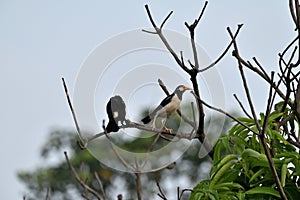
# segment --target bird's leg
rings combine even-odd
[[[166,127],[166,118],[163,118],[161,121],[163,129],[165,129],[167,132],[172,133],[173,131],[173,130]]]
[[[125,121],[121,120],[120,123],[121,121],[121,128],[124,129],[126,128],[123,126],[127,125],[127,120],[125,118]]]
[[[157,116],[156,115],[153,119],[152,126],[152,130],[156,129],[156,125],[155,124]]]

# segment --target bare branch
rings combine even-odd
[[[291,47],[299,38],[299,35],[297,35],[297,37],[288,45],[287,46],[280,55],[281,56],[283,57],[285,54]]]
[[[172,48],[165,37],[162,32],[162,29],[158,28],[154,21],[149,8],[148,5],[145,5],[145,8],[150,21],[156,32],[159,36],[162,41],[175,60],[178,65],[185,71],[188,73],[189,73],[189,69],[182,63],[181,62],[180,58],[178,56]],[[168,19],[170,14],[169,14],[167,18],[164,20]]]
[[[170,94],[167,88],[161,79],[158,79],[158,82],[160,86],[167,96],[170,95]]]
[[[222,60],[223,57],[225,56],[232,45],[233,43],[233,39],[232,39],[228,46],[226,48],[220,56],[212,63],[208,66],[202,69],[199,69],[198,72],[203,72],[213,67]],[[234,41],[238,35],[239,32],[243,25],[244,24],[240,24],[239,26],[238,24],[238,28],[235,34],[234,35]]]
[[[199,16],[198,19],[195,20],[193,24],[189,25],[186,21],[185,24],[188,29],[190,33],[192,49],[194,58],[194,63],[195,69],[199,69],[199,63],[197,50],[195,40],[195,36],[194,38],[195,33],[195,29],[197,26],[199,22],[203,15],[208,3],[208,1],[205,1],[205,3]]]
[[[287,139],[287,143],[288,142],[298,148],[300,148],[300,142],[294,141],[290,138],[291,139]]]
[[[254,57],[252,58],[263,74],[267,77],[268,77],[268,75],[262,66],[258,61],[256,58],[257,57]]]
[[[135,173],[136,179],[137,193],[137,198],[138,200],[142,200],[142,188],[141,177],[141,173],[137,172]]]
[[[264,135],[266,131],[267,126],[268,122],[267,124],[271,111],[272,105],[272,89],[273,89],[271,85],[270,84],[269,94],[267,103],[267,107],[265,113],[264,121],[263,122],[262,129],[259,131],[261,131],[260,133],[261,137],[264,137]],[[272,81],[274,78],[274,73],[273,71],[271,78]]]
[[[250,127],[245,124],[239,120],[238,119],[227,112],[219,108],[217,108],[213,106],[209,105],[209,104],[202,100],[198,97],[192,92],[196,98],[198,98],[202,103],[204,105],[210,109],[214,110],[225,115],[233,120],[247,129],[251,132],[255,134],[256,135],[257,135],[259,134]]]
[[[191,102],[191,105],[193,117],[194,126],[192,131],[191,134],[192,137],[192,133],[195,131],[193,130],[197,130],[196,123],[196,116],[195,111],[194,102]]]
[[[51,198],[51,189],[49,186],[47,189],[45,200],[50,200]]]
[[[159,30],[156,25],[153,19],[149,8],[147,4],[145,6],[147,14],[152,25],[154,27],[156,31]]]
[[[297,28],[298,34],[299,37],[300,35],[300,14],[299,1],[297,0],[295,0],[294,7],[296,11],[296,22],[295,24]],[[298,59],[296,63],[294,64],[291,65],[295,67],[298,66],[300,63],[300,49],[298,51]],[[298,38],[298,46],[300,47],[300,41]],[[291,11],[292,17],[294,17],[293,15],[293,11],[292,13]]]
[[[172,15],[173,11],[171,11],[166,18],[165,18],[160,27],[160,29],[161,31],[163,27],[166,22],[170,17]]]
[[[63,77],[62,80],[64,88],[68,103],[70,109],[72,114],[73,119],[75,123],[76,128],[80,138],[83,141],[85,141],[81,133],[77,120],[75,112],[73,108],[71,100],[69,95],[67,86],[65,81]]]
[[[233,95],[235,99],[236,99],[240,106],[243,111],[249,119],[253,119],[252,118],[249,113],[248,113],[244,107],[241,102],[236,95],[235,93],[234,95]]]
[[[157,195],[164,200],[167,200],[167,198],[160,185],[158,179],[155,179],[157,187],[158,187],[159,191],[159,193]]]
[[[97,172],[95,170],[94,175],[101,191],[103,195],[104,200],[106,200],[107,199],[105,191],[103,187],[103,185],[99,177]]]
[[[180,188],[178,187],[177,187],[177,192],[178,200],[179,200],[184,196],[182,195],[186,192],[191,192],[194,190],[190,189],[184,189],[180,192]],[[180,193],[180,195],[178,194]]]
[[[124,166],[125,167],[129,169],[133,172],[137,171],[136,170],[135,168],[126,162],[126,161],[119,153],[116,149],[108,134],[105,134],[106,138],[107,138],[112,149],[118,158]]]
[[[101,199],[101,197],[99,193],[95,190],[87,185],[80,177],[74,168],[69,159],[66,151],[64,152],[67,163],[72,173],[76,180],[82,187],[83,188],[88,191],[88,192],[92,194],[99,200]]]
[[[157,134],[155,138],[150,145],[147,151],[146,158],[143,163],[142,166],[142,168],[144,168],[148,161],[148,157],[152,151],[154,147],[154,146],[157,142],[158,140],[161,136],[161,132]]]
[[[238,65],[241,77],[242,77],[243,84],[245,92],[247,97],[248,103],[250,107],[251,113],[252,115],[258,131],[259,129],[260,131],[260,127],[256,114],[252,100],[246,79],[243,69],[243,67],[241,62],[238,58]],[[233,40],[235,50],[234,50],[233,54],[238,55],[239,55],[237,44],[231,31],[229,27],[228,29],[227,29],[230,35]]]
[[[298,119],[299,122],[300,118],[300,81],[298,81],[297,88],[295,95],[295,109],[296,115]]]
[[[142,30],[142,31],[150,34],[157,34],[157,32],[155,31],[151,31],[143,29]]]
[[[295,14],[293,2],[293,0],[289,0],[289,5],[290,13],[292,17],[294,24],[295,22],[296,27],[298,27],[297,24],[297,18]]]

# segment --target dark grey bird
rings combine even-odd
[[[118,124],[121,123],[121,125],[125,125],[126,121],[125,117],[126,115],[126,106],[121,96],[117,95],[112,97],[111,97],[109,101],[106,106],[106,110],[109,120],[108,125],[107,123],[106,129],[107,133],[112,132],[116,132],[120,129]]]
[[[155,108],[149,115],[145,117],[141,120],[144,124],[148,124],[152,119],[153,121],[152,126],[154,130],[155,128],[155,122],[157,117],[162,117],[162,121],[163,127],[167,129],[165,126],[165,123],[168,116],[169,116],[179,108],[182,98],[183,93],[187,90],[192,90],[192,89],[183,85],[179,85],[172,94],[169,95],[161,101],[160,105]]]

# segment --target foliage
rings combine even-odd
[[[223,135],[218,141],[215,147],[214,160],[210,173],[210,178],[202,181],[194,188],[190,198],[194,200],[201,199],[281,199],[275,184],[265,152],[261,142],[259,136],[250,131],[246,126],[254,130],[256,129],[255,123],[252,118],[238,118],[244,125],[237,123],[230,129],[227,135]],[[285,140],[288,133],[285,132],[286,128],[278,127],[281,120],[286,118],[292,111],[287,109],[283,112],[279,113],[276,111],[272,112],[268,119],[266,133],[265,137],[272,154],[276,170],[280,176],[280,180],[288,199],[298,199],[300,195],[299,183],[300,169],[300,154],[296,152],[296,148]],[[299,125],[296,117],[293,117],[289,122],[288,126]],[[261,113],[259,121],[262,127],[265,118],[264,114]]]

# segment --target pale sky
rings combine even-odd
[[[16,175],[17,170],[29,170],[42,165],[44,161],[39,159],[39,150],[46,141],[48,133],[54,128],[75,129],[65,98],[61,82],[61,77],[65,77],[72,92],[77,74],[82,64],[92,50],[98,45],[114,35],[134,29],[141,29],[151,27],[143,6],[148,3],[154,17],[158,23],[173,9],[173,14],[165,27],[184,34],[188,33],[184,25],[185,21],[192,22],[198,15],[205,1],[195,0],[181,1],[177,0],[153,1],[138,0],[122,1],[111,1],[47,0],[43,1],[33,0],[1,0],[0,5],[0,82],[1,95],[0,106],[1,113],[0,118],[2,130],[1,161],[0,199],[22,199],[22,195],[25,189],[17,180]],[[229,36],[226,30],[227,25],[235,30],[238,23],[244,24],[238,38],[241,55],[249,60],[254,56],[258,58],[268,71],[277,70],[278,53],[292,40],[295,35],[288,9],[288,1],[276,0],[251,0],[245,1],[233,0],[221,1],[211,0],[197,31],[196,39],[213,60],[222,52],[229,42]],[[244,96],[236,63],[229,53],[217,67],[222,77],[227,98],[228,108],[233,108],[235,104],[232,97],[235,92],[244,101]],[[256,107],[258,111],[264,111],[266,91],[266,84],[259,80],[254,79],[252,73],[247,73]],[[177,86],[169,86],[173,89]]]

